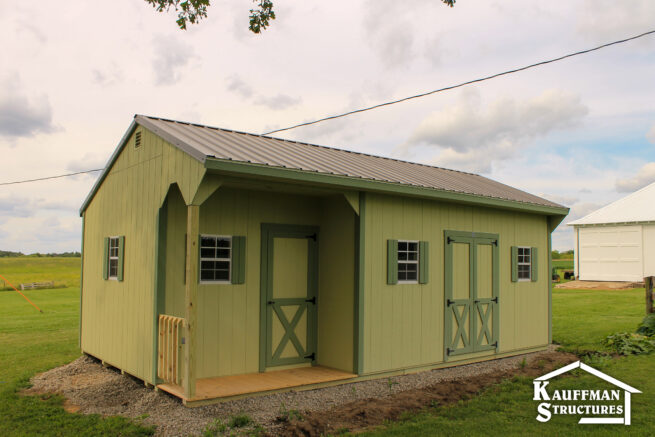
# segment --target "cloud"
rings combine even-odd
[[[244,98],[249,98],[253,95],[253,91],[250,85],[243,81],[239,76],[233,75],[227,79],[228,84],[227,87],[228,90]]]
[[[154,57],[152,63],[153,68],[157,85],[172,85],[179,81],[181,77],[181,71],[195,56],[193,47],[180,41],[178,38],[168,36],[164,37],[159,36],[153,43],[154,47]]]
[[[651,162],[646,164],[639,170],[635,176],[616,180],[616,189],[620,192],[632,192],[644,187],[649,184],[655,182],[655,162]]]
[[[95,169],[99,169],[104,168],[107,162],[107,157],[91,153],[87,153],[80,158],[75,160],[69,161],[66,167],[66,170],[72,172],[78,172],[90,170]],[[95,173],[90,175],[94,176],[92,177],[97,177],[97,173]]]
[[[579,200],[577,197],[548,194],[541,193],[539,196],[559,204],[564,206],[571,205],[575,204]]]
[[[283,110],[295,106],[301,102],[301,98],[292,97],[285,94],[279,94],[269,97],[263,96],[259,96],[255,101],[256,104],[268,107],[269,109],[278,110]]]
[[[14,73],[4,79],[0,78],[0,110],[0,135],[12,139],[22,137],[30,137],[40,133],[50,133],[56,130],[52,122],[52,110],[47,95],[29,96],[23,91],[18,74]]]
[[[554,131],[576,127],[588,113],[588,108],[581,102],[579,97],[559,90],[547,90],[540,95],[524,101],[516,101],[511,98],[503,98],[483,107],[478,91],[467,91],[461,94],[459,102],[452,106],[428,115],[418,126],[404,145],[399,148],[400,154],[407,154],[412,147],[423,146],[436,153],[432,158],[432,163],[441,166],[448,166],[476,172],[490,173],[493,163],[516,157],[521,149],[531,144],[534,139],[545,136]]]
[[[625,37],[651,29],[653,16],[655,16],[655,3],[651,0],[635,0],[619,2],[612,0],[587,0],[582,8],[582,13],[578,14],[578,31],[583,34],[589,36],[598,41],[608,41],[613,38]],[[642,40],[641,44],[649,44],[648,40]]]
[[[651,143],[655,144],[655,125],[653,125],[653,126],[646,135],[646,137]]]
[[[412,19],[407,16],[409,8],[404,3],[391,0],[369,0],[365,6],[368,12],[365,16],[363,24],[369,44],[385,67],[391,68],[409,64],[415,56],[414,43],[414,35],[415,25]],[[390,20],[391,15],[394,19]]]
[[[23,218],[32,216],[34,214],[34,210],[31,206],[30,200],[25,198],[18,198],[13,196],[9,197],[0,198],[0,218],[15,217],[19,217]]]
[[[123,73],[121,69],[116,64],[112,63],[109,67],[102,69],[93,69],[91,73],[93,80],[97,85],[106,86],[113,85],[119,83],[123,81]]]

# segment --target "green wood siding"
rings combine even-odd
[[[546,217],[538,215],[368,193],[366,221],[366,246],[367,260],[365,272],[364,323],[364,374],[444,362],[444,230],[453,230],[499,234],[500,296],[499,339],[500,353],[546,345],[548,340],[548,299],[546,275],[547,257],[539,257],[538,266],[542,273],[536,282],[511,282],[511,245],[522,245],[547,249],[548,230]],[[409,239],[429,242],[429,258],[430,280],[428,284],[387,284],[387,239]],[[463,359],[495,353],[488,351],[475,354],[466,354],[456,357]]]
[[[156,227],[158,211],[172,182],[181,186],[182,196],[192,198],[206,170],[200,163],[140,126],[142,134],[142,146],[135,150],[133,135],[118,157],[85,213],[84,258],[84,277],[81,327],[82,331],[82,350],[147,381],[152,382],[153,356],[153,313]],[[103,274],[105,253],[104,238],[109,235],[124,235],[126,243],[124,249],[125,272],[123,281],[103,281]]]

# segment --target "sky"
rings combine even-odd
[[[175,12],[158,13],[143,0],[73,1],[62,7],[60,2],[0,2],[0,139],[0,183],[104,167],[136,113],[258,133],[447,86],[646,32],[655,29],[655,2],[648,0],[543,2],[520,0],[460,0],[453,9],[436,0],[275,1],[277,19],[259,36],[248,31],[249,1],[212,1],[207,18],[183,31],[177,28]],[[329,122],[282,132],[281,137],[474,172],[569,206],[571,213],[553,235],[553,248],[561,250],[573,248],[573,234],[565,224],[655,181],[655,35],[547,66]],[[80,249],[81,221],[78,210],[98,174],[0,187],[0,249],[27,253],[72,251]]]

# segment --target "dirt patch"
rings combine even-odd
[[[472,396],[490,385],[515,375],[534,376],[544,374],[550,369],[577,359],[574,355],[555,352],[556,346],[551,346],[548,351],[505,358],[400,376],[346,384],[315,390],[293,391],[237,400],[196,408],[185,408],[177,398],[162,392],[157,392],[144,386],[143,382],[112,368],[105,368],[94,358],[84,356],[66,365],[35,376],[31,381],[34,386],[23,394],[47,396],[57,392],[65,397],[64,409],[82,414],[119,415],[137,419],[146,425],[155,425],[158,436],[199,435],[215,418],[227,424],[235,415],[247,415],[272,435],[316,435],[333,432],[343,429],[358,430],[381,424],[386,420],[394,420],[407,411],[417,411],[436,402],[442,405]],[[290,412],[301,412],[302,421],[280,421],[279,418]],[[525,358],[527,366],[520,366]]]
[[[644,282],[633,282],[607,281],[603,282],[599,281],[587,281],[575,280],[556,285],[555,288],[562,289],[574,289],[597,290],[620,290],[638,288],[644,288]]]
[[[430,406],[451,404],[461,400],[471,398],[486,388],[514,376],[523,376],[534,378],[578,359],[575,355],[559,352],[548,352],[532,357],[524,367],[510,371],[499,371],[482,375],[475,378],[457,379],[442,382],[423,388],[407,390],[391,396],[359,400],[325,411],[304,412],[302,420],[292,420],[276,432],[277,435],[290,436],[318,436],[339,433],[347,430],[351,432],[358,431],[382,424],[386,421],[394,421],[407,412],[415,412]]]

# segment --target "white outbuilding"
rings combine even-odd
[[[645,276],[655,276],[655,182],[631,194],[568,224],[574,228],[574,256],[575,275],[580,280],[603,281],[642,281]]]

